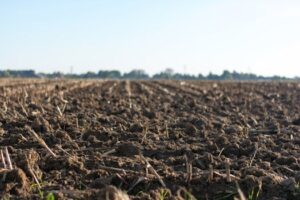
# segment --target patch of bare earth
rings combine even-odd
[[[110,199],[114,200],[129,199],[235,199],[300,199],[300,82],[218,82],[184,81],[114,81],[110,80],[92,81],[62,80],[17,80],[0,80],[0,197],[12,199],[44,199],[48,196],[57,199]]]

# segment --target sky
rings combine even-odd
[[[205,75],[211,72],[219,74],[225,69],[254,73],[267,76],[276,75],[291,77],[300,76],[300,0],[294,0],[187,0],[87,0],[25,0],[0,0],[0,69],[33,69],[39,72],[51,72],[55,71],[70,72],[71,68],[77,73],[93,71],[116,69],[125,72],[135,69],[143,69],[150,75],[172,67],[176,72],[192,74],[201,73]]]

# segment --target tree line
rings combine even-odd
[[[159,73],[157,73],[151,76],[144,71],[139,69],[133,70],[129,72],[123,73],[117,70],[101,70],[97,73],[93,72],[89,72],[80,74],[71,74],[69,73],[65,74],[60,72],[48,73],[37,73],[33,70],[0,70],[0,77],[18,77],[23,78],[21,77],[28,78],[68,78],[91,79],[164,79],[187,80],[296,80],[300,80],[300,77],[290,78],[279,76],[271,76],[269,77],[261,76],[251,73],[240,73],[235,71],[231,72],[225,69],[222,74],[218,75],[219,74],[210,73],[206,76],[201,74],[195,75],[176,73],[171,69],[169,68]]]

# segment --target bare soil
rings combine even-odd
[[[52,195],[57,199],[159,199],[163,200],[172,199],[242,199],[243,194],[248,200],[263,199],[300,199],[300,82],[218,82],[184,81],[119,81],[109,80],[95,81],[65,80],[14,80],[2,79],[0,83],[0,146],[6,158],[5,146],[9,153],[13,169],[9,169],[7,158],[4,164],[0,156],[0,197],[11,199],[45,199]]]

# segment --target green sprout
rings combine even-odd
[[[169,194],[170,195],[168,190],[164,189],[161,189],[159,193],[159,200],[165,200],[168,196],[169,198]]]
[[[47,200],[55,200],[55,197],[53,193],[51,192],[47,194],[46,199]]]

